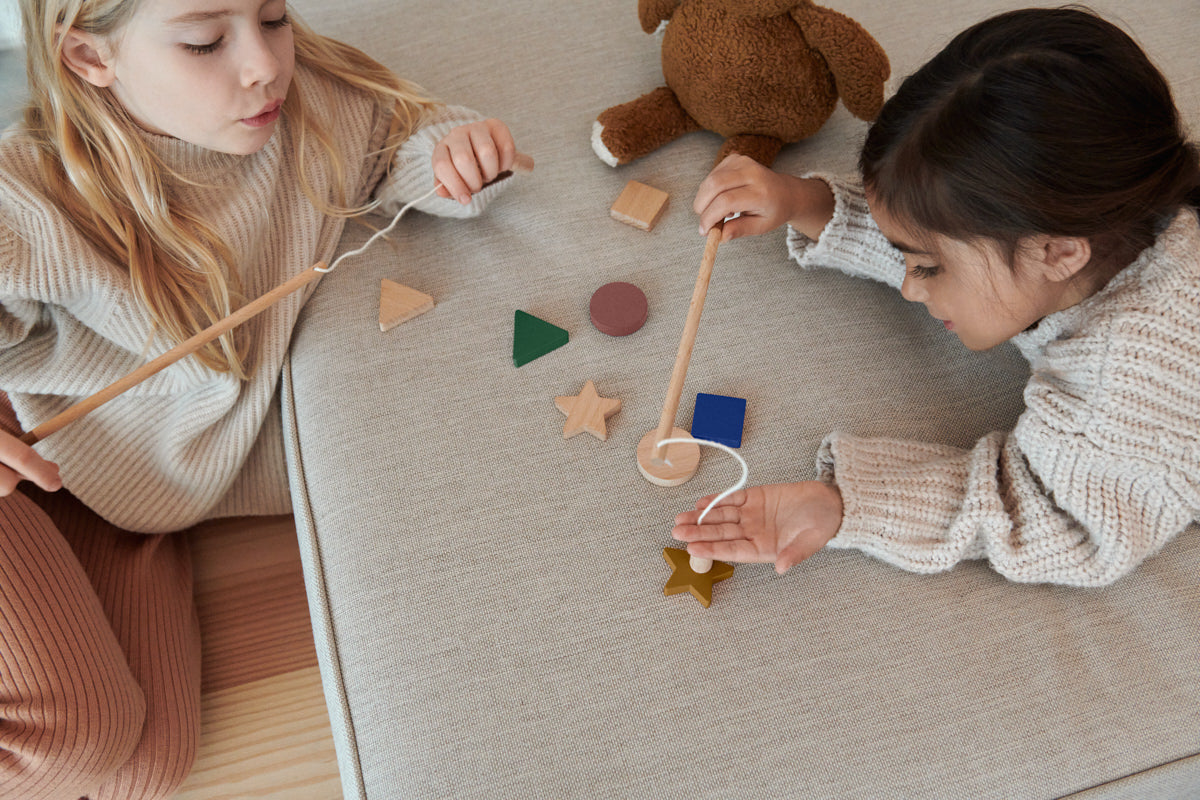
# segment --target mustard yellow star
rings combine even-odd
[[[732,576],[734,569],[733,565],[713,560],[711,569],[705,573],[697,573],[692,570],[690,563],[690,557],[686,550],[671,548],[664,548],[664,558],[673,569],[673,573],[664,588],[664,595],[671,595],[688,591],[706,608],[711,605],[713,585]]]
[[[554,399],[558,409],[567,416],[562,435],[566,439],[585,431],[603,441],[607,439],[607,430],[605,420],[619,411],[621,407],[620,399],[604,398],[599,396],[592,381],[588,380],[578,396],[561,396]]]

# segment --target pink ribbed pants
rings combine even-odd
[[[105,522],[65,491],[45,493],[25,481],[13,495],[0,498],[0,798],[14,800],[119,798],[123,800],[170,797],[186,777],[195,758],[199,731],[200,638],[193,596],[190,552],[185,535],[147,535],[125,532]],[[0,426],[11,431],[17,427],[6,397],[0,392]]]

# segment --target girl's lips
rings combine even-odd
[[[948,320],[943,320],[944,327],[948,330],[953,330],[953,325],[952,321]]]
[[[258,114],[252,117],[244,118],[240,121],[252,127],[263,127],[273,122],[279,117],[282,101],[278,100],[269,104]]]

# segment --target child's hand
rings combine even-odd
[[[742,216],[724,223],[722,242],[745,236],[764,234],[787,222],[815,240],[833,215],[834,205],[832,192],[824,181],[816,179],[804,179],[778,173],[743,155],[731,154],[715,167],[700,185],[693,204],[694,211],[700,215],[700,233],[705,234],[720,221],[736,213]]]
[[[0,430],[0,497],[11,495],[21,480],[30,480],[46,491],[56,491],[62,486],[57,465],[42,458],[30,447],[6,432]]]
[[[835,486],[816,481],[758,486],[735,492],[711,510],[699,526],[695,523],[714,496],[706,497],[698,501],[696,510],[678,514],[672,535],[678,540],[690,543],[687,549],[689,554],[703,558],[750,563],[774,563],[776,571],[781,574],[821,549],[839,531],[843,513],[841,494]]]
[[[496,118],[457,126],[438,142],[434,149],[432,162],[435,179],[443,185],[438,190],[438,196],[455,199],[463,205],[469,204],[472,195],[503,172],[512,168],[516,150],[514,140],[507,126]]]

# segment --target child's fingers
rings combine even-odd
[[[721,500],[705,518],[705,523],[714,522],[726,517],[713,517],[719,510],[725,508],[737,508],[744,504],[746,497],[745,490],[739,490]],[[696,524],[699,517],[709,505],[718,496],[714,494],[703,497],[698,500],[694,509],[679,514],[676,518],[676,524]]]
[[[773,560],[770,554],[763,554],[754,543],[745,539],[734,539],[730,540],[692,542],[688,544],[687,551],[690,555],[708,559],[742,563],[767,563]]]
[[[57,465],[40,457],[32,448],[13,437],[5,435],[0,438],[0,496],[6,496],[12,493],[21,480],[30,480],[45,491],[57,491],[62,485],[59,470]]]
[[[747,494],[744,489],[740,489],[725,497],[721,501],[714,509],[726,506],[742,506],[746,502]],[[701,511],[709,505],[718,495],[712,494],[699,499],[696,504],[696,509]]]
[[[727,221],[722,228],[722,233],[721,242],[726,243],[739,238],[755,235],[764,231],[758,230],[761,226],[756,224],[757,218],[743,215],[736,219]]]
[[[736,213],[745,211],[738,199],[740,188],[727,190],[713,199],[700,215],[699,229],[702,234],[706,235],[711,228]]]
[[[736,174],[719,175],[714,173],[703,184],[694,204],[694,209],[700,218],[699,227],[702,234],[706,234],[712,227],[733,214],[747,211],[746,197],[748,188],[746,183],[740,180]]]
[[[706,234],[709,229],[720,222],[725,221],[723,242],[746,235],[756,235],[770,231],[782,221],[779,217],[778,198],[774,195],[770,184],[759,181],[734,185],[729,183],[724,190],[713,198],[700,214],[700,232]]]
[[[434,177],[443,185],[438,194],[443,197],[452,197],[464,205],[470,202],[470,197],[502,172],[511,168],[516,156],[516,147],[510,131],[504,123],[495,118],[456,127],[438,143],[433,154]]]
[[[766,233],[776,227],[776,223],[772,218],[767,216],[767,209],[759,208],[750,208],[753,204],[749,202],[739,204],[735,201],[734,205],[741,208],[738,216],[725,220],[722,230],[722,243],[738,238]]]
[[[479,191],[485,183],[498,175],[502,168],[499,150],[491,132],[486,126],[470,128],[469,140],[472,152],[468,158],[474,170],[473,175],[461,174],[467,179],[473,193]]]
[[[693,211],[698,214],[703,214],[704,210],[710,205],[715,197],[725,190],[729,172],[726,166],[732,156],[728,156],[722,162],[715,167],[702,181],[693,200]]]
[[[481,173],[479,163],[473,148],[473,144],[469,139],[463,147],[451,149],[451,164],[457,176],[457,184],[462,187],[462,192],[455,192],[455,197],[461,202],[465,203],[469,202],[470,195],[481,189],[484,181]]]
[[[702,524],[695,522],[696,512],[688,512],[682,521],[678,521],[672,531],[673,538],[685,542],[718,540],[738,538],[746,538],[746,534],[740,524],[740,513],[737,508],[714,508],[705,518]]]
[[[459,174],[455,165],[452,149],[448,143],[444,140],[435,147],[433,157],[433,168],[435,179],[444,187],[437,193],[444,197],[452,198],[463,204],[470,203],[470,190],[466,183]]]
[[[488,128],[491,139],[498,155],[497,172],[489,176],[487,180],[492,180],[501,172],[513,169],[517,152],[515,141],[509,128],[501,121],[497,119],[489,119],[484,121]]]
[[[798,536],[781,551],[775,560],[775,569],[778,574],[783,575],[792,567],[806,560],[818,551],[825,544],[817,537]]]

